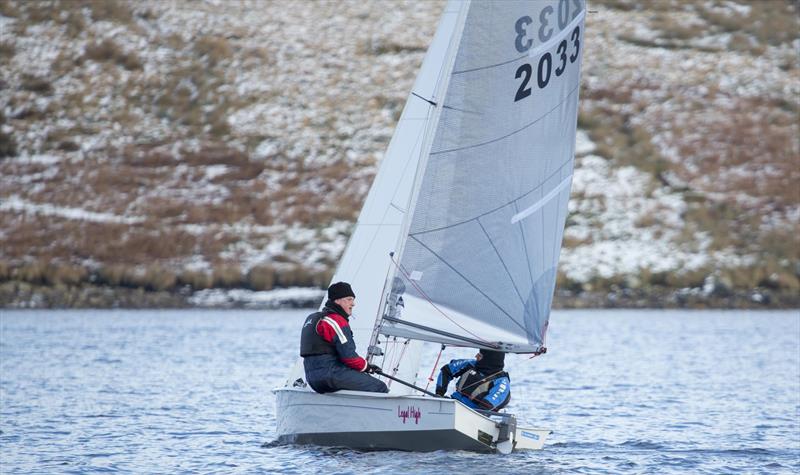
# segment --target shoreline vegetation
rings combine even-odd
[[[259,291],[236,288],[216,288],[194,291],[189,287],[169,290],[154,290],[145,288],[86,284],[72,285],[59,284],[53,285],[34,284],[22,281],[7,281],[0,284],[0,309],[110,309],[119,308],[140,309],[167,308],[228,309],[295,309],[316,307],[324,296],[324,290],[314,287],[297,287]],[[603,308],[656,309],[783,309],[800,308],[800,296],[795,292],[778,289],[756,288],[748,290],[730,289],[721,285],[690,288],[623,288],[616,285],[606,289],[576,290],[557,289],[553,300],[553,309]]]
[[[288,9],[284,2],[260,2],[258,9],[245,2],[138,0],[0,0],[0,256],[0,308],[261,308],[317,306],[348,241],[435,30],[443,0],[418,9],[417,2],[300,2]],[[800,308],[800,110],[799,5],[793,0],[749,2],[593,0],[587,23],[573,175],[553,305],[557,308]],[[309,18],[326,18],[310,35]]]

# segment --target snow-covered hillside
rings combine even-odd
[[[0,2],[0,280],[45,285],[111,285],[160,291],[242,288],[259,291],[279,287],[324,285],[338,260],[436,26],[443,2],[148,0],[134,2],[78,0],[28,1]],[[800,191],[800,65],[798,8],[788,1],[743,2],[710,0],[646,2],[606,0],[589,2],[576,168],[560,271],[560,286],[577,291],[627,287],[769,289],[790,294],[800,292]],[[196,298],[228,299],[208,290]]]

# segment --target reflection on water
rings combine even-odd
[[[510,454],[359,452],[334,448],[271,445],[275,426],[273,388],[281,384],[289,365],[295,362],[302,311],[1,311],[0,322],[0,473],[17,473],[118,470],[138,473],[240,471],[307,473],[333,470],[340,473],[424,473],[435,472],[492,473],[583,472],[602,473],[637,472],[680,473],[705,471],[787,473],[800,471],[800,316],[798,312],[562,311],[552,314],[546,355],[532,359],[520,355],[507,358],[513,394],[510,410],[518,414],[523,424],[553,428],[552,440],[543,452]],[[420,374],[422,386],[432,369],[438,347],[427,345]],[[473,356],[474,349],[447,349],[442,359]]]

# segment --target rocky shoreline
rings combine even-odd
[[[133,309],[168,308],[267,309],[292,308],[312,308],[317,306],[324,295],[323,290],[306,288],[280,289],[264,292],[255,292],[242,289],[211,289],[193,293],[189,288],[174,292],[166,291],[149,291],[141,288],[116,287],[87,285],[73,286],[45,286],[16,281],[8,281],[0,284],[0,309],[98,309],[129,308]],[[760,288],[746,291],[734,290],[707,292],[700,288],[680,289],[657,288],[645,289],[614,288],[606,291],[582,291],[556,290],[552,308],[561,309],[614,308],[663,309],[785,309],[800,308],[800,295]]]

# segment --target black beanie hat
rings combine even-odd
[[[341,298],[350,297],[350,296],[355,298],[355,295],[351,287],[348,283],[344,282],[338,282],[331,285],[328,289],[328,298],[334,301]]]
[[[505,353],[499,351],[484,349],[479,349],[482,357],[476,364],[476,369],[486,374],[489,374],[502,371],[504,367],[504,361]]]

